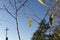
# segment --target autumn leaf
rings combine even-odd
[[[38,0],[41,4],[47,6],[48,7],[44,1],[42,0]]]
[[[29,27],[30,26],[32,25],[32,18],[28,18]]]
[[[54,23],[54,19],[53,21],[54,16],[53,12],[50,16],[49,21],[52,26]]]

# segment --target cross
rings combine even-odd
[[[8,28],[8,27],[6,27],[5,31],[6,29],[6,36],[7,38]]]

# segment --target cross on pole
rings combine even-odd
[[[6,27],[5,31],[6,29],[6,40],[8,40],[7,34],[8,32],[8,27]]]

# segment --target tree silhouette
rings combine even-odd
[[[46,40],[46,34],[45,34],[50,27],[48,22],[47,24],[45,19],[44,19],[38,24],[40,25],[36,32],[33,34],[32,40]]]
[[[60,20],[57,22],[56,21],[54,22],[58,24],[59,28],[58,26],[56,29],[56,27],[57,26],[53,26],[49,24],[51,22],[52,24],[52,19],[51,21],[49,17],[49,20],[50,20],[46,25],[46,21],[44,16],[44,19],[40,22],[39,27],[35,33],[33,35],[32,40],[59,40],[60,38],[60,30],[57,29],[60,29],[60,26],[59,26],[60,24]],[[59,7],[60,9],[60,1],[58,0],[54,0],[55,3],[54,6],[50,7],[48,13],[49,16],[52,14],[54,14],[55,17],[53,18],[57,17],[57,19],[60,19],[60,15],[59,16],[60,11]],[[51,29],[53,29],[54,28],[55,27],[55,28],[53,32],[53,34],[50,34],[51,32],[50,33]],[[49,32],[49,35],[45,34],[46,33],[48,29],[50,29]],[[48,0],[48,1],[49,1],[50,0]]]

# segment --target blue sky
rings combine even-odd
[[[18,40],[17,31],[16,31],[16,24],[15,24],[15,19],[13,18],[5,10],[0,10],[0,23],[1,25],[0,25],[0,40],[5,40],[5,37],[6,37],[6,33],[5,33],[5,30],[7,26],[9,28],[9,31],[8,31],[8,38],[9,40]],[[27,18],[23,15],[25,13],[23,12],[23,8],[20,9],[20,11],[18,12],[19,31],[20,31],[20,35],[21,35],[21,40],[31,40],[32,37],[34,32],[38,29],[39,26],[38,23],[37,23],[33,20],[32,26],[30,28],[28,24],[28,21]],[[39,3],[37,0],[31,0],[31,1],[29,1],[25,4],[24,8],[25,8],[25,12],[27,14],[27,16],[32,17],[37,20],[37,21],[40,22],[40,19],[39,19],[33,15],[36,14],[38,17],[40,17],[42,20],[46,12],[47,8]],[[14,15],[14,9],[12,9],[12,7],[10,5],[7,0],[5,1],[5,0],[2,0],[0,1],[0,7],[2,7],[3,4],[6,4],[8,9],[9,8],[10,12],[12,12],[13,15]],[[46,18],[48,22],[48,17]],[[27,6],[29,6],[31,9],[30,9]],[[26,5],[28,5],[26,6]],[[23,0],[22,0],[23,1]],[[20,5],[20,4],[19,5]]]

